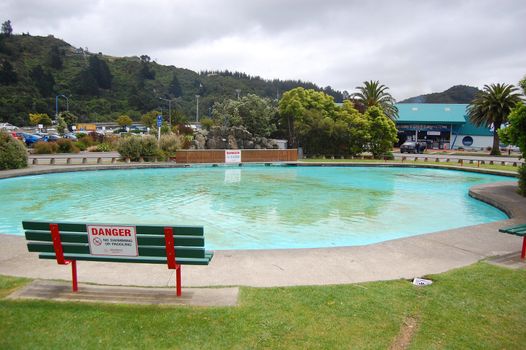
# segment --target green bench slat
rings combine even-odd
[[[164,227],[173,227],[174,235],[187,236],[204,236],[204,231],[203,227],[195,226],[188,226],[152,225],[146,226],[140,225],[136,225],[136,234],[153,235],[164,235]],[[76,233],[86,232],[86,223],[57,223],[60,232],[78,232]],[[28,230],[49,231],[49,222],[43,222],[23,221],[22,223],[24,230]],[[114,226],[120,226],[116,224],[111,224]],[[129,225],[123,224],[122,226],[131,226]],[[94,225],[98,225],[97,223],[93,223]]]
[[[164,234],[162,235],[137,235],[138,245],[141,246],[164,246],[165,242]],[[204,246],[204,237],[180,236],[174,236],[175,245],[182,246]],[[59,234],[63,243],[88,243],[87,233],[71,233],[68,232]],[[51,242],[52,240],[50,232],[36,231],[26,231],[25,236],[28,241],[38,241]]]
[[[146,263],[162,264],[166,264],[166,257],[121,257],[111,256],[113,257],[96,256],[84,254],[64,254],[65,260],[78,260],[91,261],[114,262]],[[177,257],[175,261],[179,264],[188,265],[208,265],[214,253],[207,252],[204,258],[196,259],[198,258],[181,258]],[[45,259],[56,259],[55,254],[53,253],[41,253],[38,258]]]
[[[509,227],[499,229],[500,232],[511,234],[519,236],[525,236],[526,234],[526,224],[520,224],[522,225],[517,225]]]
[[[187,236],[204,236],[204,231],[203,227],[193,226],[171,226],[167,225],[166,227],[172,227],[174,235]],[[164,230],[165,226],[136,226],[137,232],[139,234],[164,235]]]
[[[50,231],[49,222],[35,222],[23,221],[22,223],[24,230],[33,230]],[[59,231],[78,232],[86,232],[86,224],[68,223],[59,223]]]
[[[205,252],[204,248],[192,247],[177,247],[176,245],[175,250],[176,258],[180,257],[183,258],[205,258]],[[139,256],[152,257],[164,257],[166,261],[166,250],[164,246],[149,246],[143,247],[139,246]],[[55,253],[54,248],[52,243],[42,242],[30,242],[27,244],[29,252],[50,253]],[[65,243],[62,245],[64,253],[79,254],[90,254],[89,245],[87,244],[75,244]]]

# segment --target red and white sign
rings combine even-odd
[[[241,163],[241,150],[225,150],[225,163]]]
[[[116,256],[138,256],[138,247],[137,243],[136,230],[135,226],[96,225],[86,225],[87,229],[90,252],[93,255]]]

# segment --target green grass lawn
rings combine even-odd
[[[443,162],[435,162],[431,155],[426,163],[422,160],[414,161],[410,154],[406,160],[402,162],[401,160],[390,160],[360,159],[328,159],[316,158],[302,159],[301,162],[312,163],[325,162],[329,163],[338,162],[338,163],[345,162],[352,163],[391,164],[395,163],[398,164],[402,163],[405,164],[410,164],[423,165],[428,164],[436,166],[456,166],[460,167],[460,164],[457,163],[457,160],[453,159],[449,162],[441,161]],[[470,164],[467,162],[463,162],[463,167],[477,168],[508,171],[518,173],[518,168],[511,165],[507,165],[493,164],[494,165],[486,164],[481,164],[477,165],[477,163]]]
[[[111,348],[248,349],[254,348],[319,349],[388,349],[409,316],[418,322],[410,349],[522,349],[526,343],[526,271],[503,269],[482,262],[468,267],[433,276],[434,284],[426,287],[416,287],[404,280],[332,286],[276,288],[242,288],[239,307],[178,307],[144,306],[0,300],[0,349],[31,349]],[[27,280],[0,276],[0,293],[4,295]]]

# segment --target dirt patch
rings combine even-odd
[[[417,317],[413,316],[409,316],[404,319],[399,333],[391,345],[389,349],[392,350],[400,350],[407,349],[410,344],[413,337],[417,330],[419,325],[419,321]]]

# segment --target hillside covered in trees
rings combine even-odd
[[[400,103],[448,103],[469,104],[476,97],[477,93],[481,92],[478,88],[469,86],[461,85],[456,85],[444,91],[439,93],[435,93],[427,94],[409,98],[399,102]]]
[[[285,91],[298,87],[322,91],[334,97],[336,102],[342,102],[342,93],[329,87],[322,88],[312,83],[297,81],[267,80],[242,73],[223,71],[206,71],[198,73],[187,69],[157,64],[146,55],[135,57],[116,57],[91,52],[86,48],[76,48],[65,42],[50,35],[46,37],[32,36],[28,34],[16,35],[3,30],[0,36],[0,121],[7,122],[17,125],[28,125],[28,113],[44,113],[55,116],[55,103],[58,95],[59,113],[67,108],[79,117],[79,121],[112,121],[124,113],[137,121],[144,112],[162,108],[166,113],[168,106],[167,100],[171,100],[172,113],[192,121],[196,115],[196,95],[200,95],[199,102],[199,117],[210,116],[214,102],[249,94],[276,99]]]

